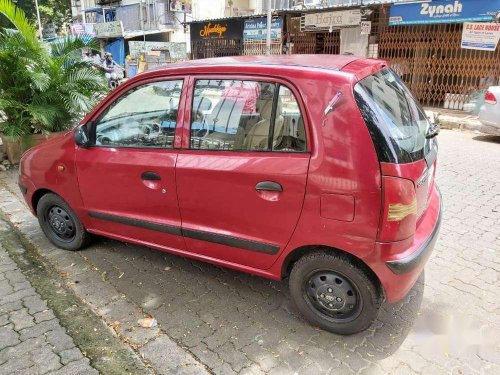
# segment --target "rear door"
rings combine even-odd
[[[299,218],[304,198],[310,154],[306,140],[306,130],[297,94],[282,83],[260,78],[199,77],[193,81],[192,98],[187,99],[193,104],[184,139],[184,150],[179,151],[176,169],[177,186],[183,233],[188,251],[208,257],[256,268],[264,269],[270,267],[290,239]]]

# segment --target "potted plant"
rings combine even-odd
[[[49,45],[42,42],[36,37],[36,29],[27,19],[23,11],[16,7],[11,0],[0,0],[0,15],[4,15],[13,24],[14,29],[0,29],[0,135],[9,159],[12,163],[18,162],[22,152],[28,148],[47,139],[55,133],[67,131],[87,112],[98,102],[99,98],[107,89],[103,74],[81,59],[81,48],[98,48],[95,41],[85,43],[82,39],[69,36]]]

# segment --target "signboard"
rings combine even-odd
[[[310,13],[302,14],[301,31],[310,31],[329,30],[352,26],[359,26],[361,21],[361,14],[360,9],[351,9],[353,10],[336,11],[332,12]]]
[[[408,3],[398,3],[391,5],[390,11],[389,26],[400,25],[423,24],[448,23],[455,23],[475,21],[493,21],[498,11],[500,11],[500,0],[436,0],[432,1],[428,0],[418,1]]]
[[[371,21],[362,21],[361,24],[361,35],[370,35],[371,31]]]
[[[169,42],[137,41],[129,41],[129,53],[132,58],[138,58],[142,50],[146,52],[155,51],[168,50],[172,60],[187,60],[186,43]]]
[[[243,35],[243,40],[265,40],[267,37],[267,18],[259,18],[253,19],[245,20],[244,24]],[[282,35],[283,20],[282,17],[277,17],[272,19],[271,26],[271,39],[281,39]]]
[[[175,12],[179,12],[192,13],[192,0],[170,0],[169,3],[169,7],[170,11]]]
[[[190,29],[191,41],[196,41],[210,39],[241,39],[243,35],[243,22],[238,19],[225,19],[227,20],[199,22],[190,23]]]
[[[114,21],[110,22],[94,23],[94,33],[97,38],[104,38],[123,37],[123,26],[121,21]]]
[[[500,38],[500,24],[492,23],[464,23],[462,38],[461,47],[465,49],[473,49],[487,51],[495,51]]]

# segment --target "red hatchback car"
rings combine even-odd
[[[74,251],[88,244],[89,234],[106,236],[205,261],[277,280],[288,277],[291,295],[301,313],[316,326],[344,335],[364,330],[373,322],[384,299],[393,302],[402,299],[416,282],[434,246],[440,226],[441,198],[434,181],[437,151],[437,128],[429,122],[413,95],[385,62],[348,56],[298,55],[265,57],[235,57],[194,61],[139,75],[111,92],[73,131],[29,150],[22,158],[19,183],[26,199],[47,237],[58,247]]]

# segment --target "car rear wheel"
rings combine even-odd
[[[39,200],[37,207],[37,215],[39,223],[46,237],[55,245],[63,249],[73,251],[78,250],[84,247],[89,243],[90,237],[75,213],[65,201],[57,195],[52,193],[48,193]]]
[[[353,334],[367,329],[377,317],[383,298],[376,285],[361,268],[353,264],[349,257],[323,252],[316,252],[304,256],[295,263],[290,274],[289,286],[292,297],[297,307],[306,319],[316,326],[334,333],[345,335]]]

